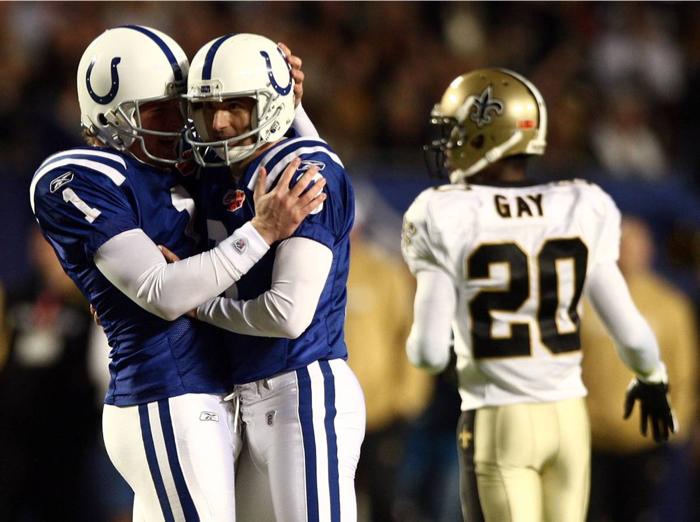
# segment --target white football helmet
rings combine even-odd
[[[294,83],[289,65],[282,51],[274,42],[262,36],[251,34],[225,35],[209,42],[198,51],[192,60],[186,97],[189,103],[189,116],[194,124],[186,132],[186,140],[191,144],[196,161],[202,166],[221,166],[236,163],[252,155],[265,144],[274,142],[282,138],[291,125],[294,118]],[[208,131],[211,124],[206,118],[205,102],[222,102],[229,98],[254,98],[255,103],[251,117],[251,129],[243,134],[228,139],[216,140]],[[240,145],[241,141],[254,137],[254,144]],[[211,156],[210,151],[214,151],[219,160]]]
[[[185,92],[189,64],[185,53],[173,39],[158,30],[143,26],[127,25],[105,31],[90,44],[82,55],[77,72],[77,85],[82,125],[107,145],[121,151],[127,151],[135,142],[140,141],[141,148],[147,157],[154,161],[169,164],[176,164],[181,158],[160,157],[148,151],[142,136],[149,135],[172,139],[179,145],[182,132],[170,132],[144,128],[141,122],[140,106],[147,102],[177,99]]]

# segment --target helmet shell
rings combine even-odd
[[[231,98],[249,97],[255,100],[251,131],[244,136],[255,136],[255,143],[251,146],[237,146],[243,137],[239,136],[226,140],[214,141],[207,136],[206,123],[194,113],[193,118],[198,136],[188,133],[188,139],[195,150],[195,157],[200,161],[206,162],[202,148],[212,148],[228,164],[238,161],[252,154],[267,143],[271,143],[281,139],[290,127],[294,118],[294,84],[290,67],[282,50],[271,40],[262,35],[244,34],[226,35],[209,42],[197,52],[193,59],[188,79],[187,98],[189,102],[218,102]]]
[[[450,171],[450,178],[454,182],[475,174],[487,166],[505,157],[522,154],[533,155],[543,155],[546,147],[547,113],[545,104],[541,94],[533,84],[519,74],[505,69],[490,68],[476,70],[455,78],[450,84],[432,113],[433,120],[449,121],[452,127],[447,136],[445,146],[447,166]]]
[[[139,105],[145,102],[169,98],[184,93],[189,64],[185,53],[175,41],[167,35],[150,27],[130,25],[109,29],[93,40],[83,53],[77,69],[77,86],[82,125],[90,130],[105,143],[120,150],[128,148],[143,131],[140,124]]]

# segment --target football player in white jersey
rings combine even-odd
[[[590,433],[581,377],[579,330],[579,299],[585,291],[615,340],[622,360],[636,375],[627,392],[624,415],[629,416],[636,400],[641,404],[641,432],[646,435],[649,424],[655,441],[665,441],[677,427],[667,397],[667,377],[654,334],[633,303],[617,264],[621,217],[612,199],[597,186],[582,180],[536,184],[526,176],[527,157],[545,152],[547,116],[544,100],[534,85],[518,74],[504,69],[479,69],[454,79],[433,111],[431,122],[442,134],[426,147],[431,166],[449,174],[450,184],[423,191],[405,214],[402,236],[402,253],[417,281],[414,322],[407,344],[407,355],[414,364],[434,373],[444,369],[450,358],[450,336],[453,331],[462,408],[457,434],[460,463],[460,486],[464,520],[498,522],[585,521],[589,487]]]

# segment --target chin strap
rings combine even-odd
[[[450,173],[450,181],[453,183],[457,183],[470,176],[475,174],[487,166],[501,159],[504,153],[522,140],[523,136],[523,132],[518,129],[510,138],[500,145],[489,150],[482,158],[467,169],[463,169],[455,170]]]

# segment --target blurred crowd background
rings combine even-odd
[[[583,176],[604,186],[626,215],[621,264],[636,299],[659,336],[671,376],[673,398],[683,428],[675,443],[659,450],[637,435],[637,426],[621,421],[624,388],[631,376],[614,360],[614,350],[590,311],[584,318],[584,354],[594,441],[591,522],[688,522],[700,519],[700,446],[697,427],[698,341],[695,330],[700,290],[700,4],[680,2],[652,3],[271,2],[7,3],[0,4],[0,221],[0,282],[4,290],[3,331],[0,347],[0,520],[10,522],[130,520],[130,494],[106,460],[100,440],[99,415],[108,348],[90,320],[85,303],[56,268],[55,259],[36,232],[28,203],[28,185],[35,168],[49,154],[81,143],[75,77],[78,60],[87,44],[107,27],[129,23],[153,26],[173,36],[190,56],[208,40],[229,32],[254,32],[286,43],[303,59],[306,76],[304,106],[321,133],[343,159],[357,188],[358,207],[349,290],[347,334],[351,365],[360,377],[368,402],[368,427],[357,479],[362,522],[460,521],[454,432],[459,408],[452,370],[434,379],[409,368],[402,350],[411,320],[412,281],[398,257],[400,216],[420,190],[438,182],[426,177],[421,154],[430,110],[454,76],[480,66],[504,66],[526,75],[541,89],[549,109],[548,154],[532,163],[532,176],[548,180]]]

